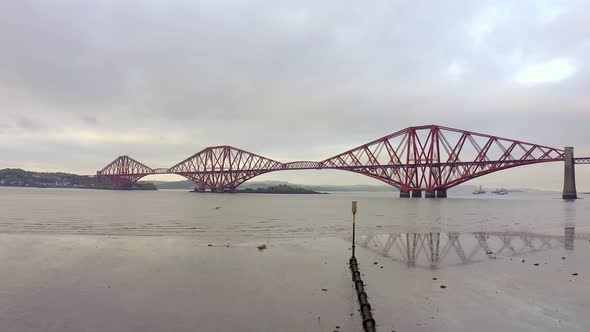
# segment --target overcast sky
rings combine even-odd
[[[574,145],[578,156],[590,155],[590,1],[512,1],[275,1],[121,1],[44,1],[6,0],[0,2],[0,167],[93,174],[119,155],[127,154],[152,167],[168,167],[207,146],[229,144],[281,161],[323,159],[410,125],[439,124],[558,147]],[[560,190],[562,183],[561,163],[513,169],[478,179],[475,184],[529,187]],[[272,173],[256,179],[314,183],[378,183],[364,176],[342,172],[297,171]],[[590,166],[578,166],[578,188],[590,190]],[[159,179],[176,180],[173,175]]]

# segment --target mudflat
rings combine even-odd
[[[357,311],[356,297],[347,265],[347,243],[341,240],[317,241],[291,241],[274,245],[271,241],[266,250],[259,251],[254,243],[231,244],[198,242],[192,238],[130,236],[124,237],[57,235],[0,235],[0,264],[2,271],[2,281],[0,285],[0,330],[7,331],[230,331],[333,331],[338,325],[342,331],[361,331],[361,321]]]
[[[6,331],[361,331],[361,321],[347,260],[350,253],[348,239],[331,238],[272,240],[264,251],[257,250],[256,243],[206,243],[187,237],[136,236],[16,235],[2,234],[0,238],[0,258],[3,280],[0,284],[0,330]],[[379,330],[424,331],[492,331],[496,330],[545,331],[564,329],[571,331],[586,331],[590,323],[587,313],[590,294],[590,265],[586,258],[590,250],[590,241],[577,239],[575,252],[558,247],[529,252],[525,255],[488,255],[481,251],[467,264],[461,264],[454,250],[435,267],[418,260],[411,266],[392,251],[386,256],[374,239],[364,244],[359,240],[357,255]]]

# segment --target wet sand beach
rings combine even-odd
[[[521,240],[521,235],[489,235],[488,240],[492,254],[487,254],[476,242],[472,233],[459,234],[460,244],[456,247],[450,246],[446,253],[441,252],[439,263],[431,265],[426,258],[430,251],[426,248],[416,254],[417,262],[412,265],[398,256],[400,250],[392,248],[390,255],[384,258],[382,248],[373,241],[357,254],[359,261],[364,262],[361,269],[365,275],[363,279],[368,286],[372,306],[381,331],[560,331],[587,331],[590,326],[589,308],[590,288],[590,241],[583,239],[575,239],[575,250],[566,250],[560,236],[551,239],[549,244],[543,242],[548,238],[526,235],[532,243],[530,247]],[[502,236],[510,237],[514,252],[506,249],[497,254],[504,244],[498,241]],[[468,256],[476,250],[476,254],[463,262],[459,256],[460,248]],[[441,235],[441,248],[446,246],[448,238]]]
[[[1,189],[0,206],[0,331],[30,332],[55,331],[362,331],[361,319],[348,265],[350,254],[350,200],[359,199],[357,254],[359,265],[379,331],[587,331],[590,326],[587,300],[590,296],[590,229],[587,218],[590,203],[583,200],[571,204],[545,196],[514,196],[507,199],[454,198],[446,200],[401,200],[391,195],[351,193],[308,197],[216,195],[197,196],[184,192],[135,193],[53,190]],[[255,247],[262,242],[269,247],[261,251]]]
[[[184,237],[37,235],[2,235],[0,257],[3,279],[0,285],[0,323],[4,331],[333,331],[338,325],[340,331],[361,331],[361,320],[346,261],[350,244],[343,239],[327,239],[293,240],[268,244],[268,249],[259,252],[254,243],[231,244],[217,243],[213,246]],[[403,260],[382,254],[372,242],[364,248],[360,242],[357,252],[361,270],[380,331],[488,331],[499,330],[538,331],[586,331],[590,323],[587,313],[590,293],[590,265],[587,260],[590,244],[587,240],[576,240],[576,252],[560,248],[492,259],[480,250],[473,263],[465,264],[458,262],[433,268],[429,265],[409,267]],[[456,260],[456,252],[450,252],[449,257]]]
[[[55,236],[2,235],[0,257],[3,278],[0,287],[0,326],[2,331],[292,331],[333,331],[338,325],[342,331],[360,331],[361,324],[346,262],[346,242],[335,240],[270,244],[265,251],[259,251],[253,243],[233,245],[217,244],[212,247],[189,238],[151,237]]]

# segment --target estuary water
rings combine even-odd
[[[590,326],[588,300],[590,293],[590,198],[565,203],[557,193],[511,193],[505,196],[461,194],[450,190],[448,199],[399,199],[396,193],[334,193],[319,195],[218,194],[193,193],[182,190],[139,191],[110,191],[63,189],[0,188],[0,331],[362,331],[361,320],[347,262],[351,252],[351,200],[358,200],[357,229],[357,254],[379,331],[555,331],[587,331]],[[269,249],[258,251],[257,244],[265,243]]]
[[[342,236],[350,232],[351,214],[350,207],[352,199],[359,202],[358,226],[362,228],[391,227],[406,231],[429,231],[435,229],[446,231],[510,230],[554,232],[561,230],[566,223],[573,223],[581,231],[588,231],[590,226],[590,199],[573,202],[564,202],[558,193],[514,193],[505,196],[485,195],[456,195],[448,199],[398,199],[398,193],[332,193],[324,195],[213,194],[188,192],[184,190],[134,191],[17,188],[0,188],[0,233],[116,235],[168,235],[189,236],[207,240],[225,240],[233,242],[255,240]]]

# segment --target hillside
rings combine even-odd
[[[0,186],[25,187],[48,188],[75,188],[98,189],[114,189],[111,183],[107,179],[102,178],[97,182],[95,176],[85,176],[67,173],[59,172],[52,173],[48,172],[34,172],[21,169],[8,169],[0,169]],[[153,184],[144,182],[139,182],[133,185],[132,190],[158,190]]]

